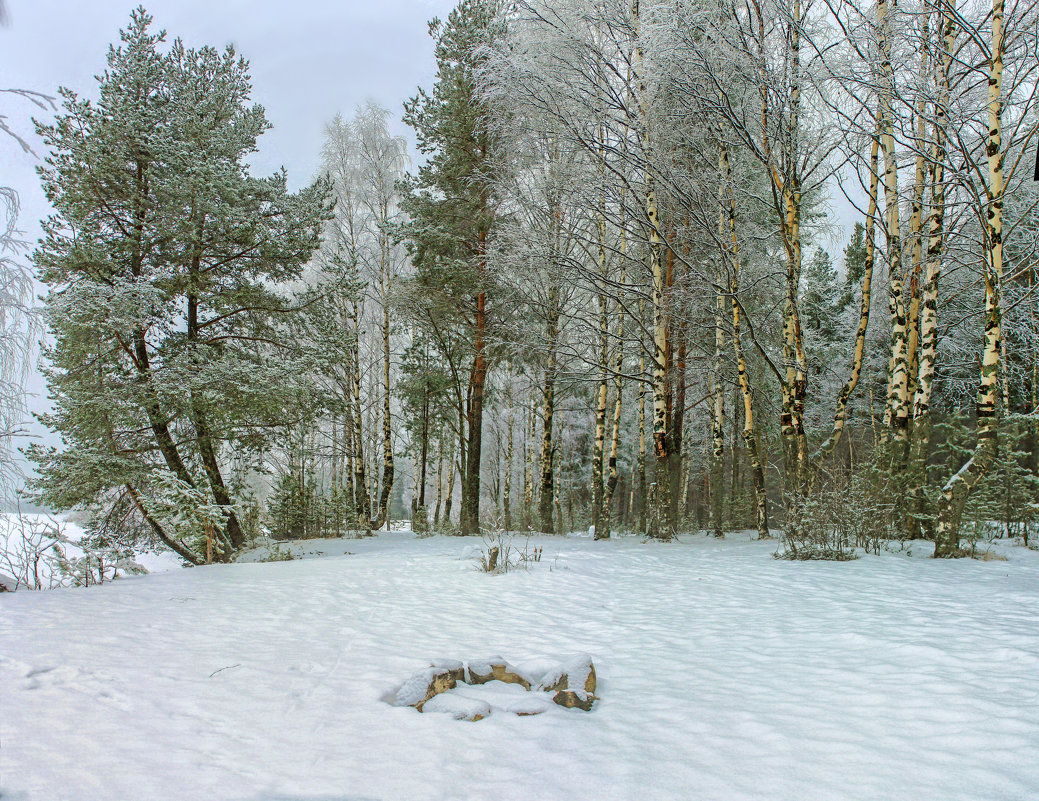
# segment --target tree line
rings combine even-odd
[[[938,556],[959,555],[963,539],[999,526],[1027,540],[1039,514],[1039,341],[1035,204],[1029,156],[1037,143],[1037,5],[1031,0],[1010,3],[760,0],[739,4],[630,0],[462,0],[446,19],[430,22],[437,66],[436,82],[403,104],[418,150],[415,168],[387,110],[371,102],[327,125],[321,175],[300,192],[288,192],[285,173],[253,178],[244,162],[269,122],[250,98],[248,64],[233,52],[168,43],[142,8],[135,11],[91,102],[62,89],[63,111],[39,130],[50,152],[40,173],[54,211],[32,260],[49,290],[44,314],[54,336],[46,370],[56,409],[44,419],[63,438],[63,448],[33,447],[39,497],[50,506],[90,508],[95,537],[157,538],[194,564],[230,558],[261,530],[295,538],[377,529],[405,515],[415,528],[477,533],[484,527],[555,532],[590,527],[600,540],[616,529],[668,540],[684,530],[782,532],[781,554],[797,558],[840,558],[888,538],[931,538]],[[825,249],[846,227],[851,237],[837,261]]]

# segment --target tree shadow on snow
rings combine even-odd
[[[382,799],[366,796],[344,795],[297,795],[275,794],[274,795],[262,794],[251,801],[382,801]],[[7,801],[6,797],[2,801]]]

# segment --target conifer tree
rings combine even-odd
[[[34,258],[41,280],[49,286],[44,313],[54,337],[47,376],[56,409],[43,420],[63,437],[64,451],[31,449],[41,475],[36,487],[43,501],[56,507],[131,508],[136,519],[190,563],[228,557],[244,545],[238,480],[293,412],[308,372],[286,327],[295,305],[276,285],[296,279],[317,244],[329,208],[324,182],[291,195],[283,171],[268,178],[251,177],[244,162],[269,124],[261,106],[250,104],[249,64],[229,49],[187,49],[179,39],[164,53],[165,32],[152,33],[150,15],[138,7],[118,46],[110,49],[96,104],[63,88],[63,111],[53,124],[37,127],[51,153],[40,173],[54,211]],[[208,532],[209,550],[198,546],[204,530]]]
[[[402,204],[410,219],[403,232],[409,243],[424,304],[437,310],[424,316],[452,329],[451,339],[463,346],[470,365],[456,365],[455,373],[467,375],[461,404],[460,464],[462,471],[461,533],[470,535],[478,531],[483,415],[488,368],[489,289],[488,247],[495,216],[495,202],[491,188],[497,141],[489,123],[486,105],[476,92],[476,79],[481,47],[491,42],[497,29],[495,0],[462,0],[444,22],[434,18],[428,29],[436,42],[437,80],[430,94],[423,89],[405,105],[405,122],[415,129],[419,149],[428,159],[411,181]]]

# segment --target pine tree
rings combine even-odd
[[[55,214],[44,224],[44,236],[33,260],[49,288],[44,312],[54,338],[47,375],[56,410],[42,419],[62,436],[66,449],[31,449],[41,475],[36,487],[43,501],[58,508],[131,506],[139,523],[192,563],[209,560],[198,539],[215,526],[215,558],[228,558],[246,542],[240,519],[238,480],[268,446],[279,426],[291,419],[308,372],[285,324],[292,317],[293,303],[276,285],[296,279],[316,246],[329,206],[324,182],[290,195],[284,171],[265,179],[251,177],[244,162],[269,124],[261,106],[248,104],[251,88],[247,62],[229,49],[187,49],[179,39],[164,53],[165,32],[151,33],[151,16],[138,7],[118,46],[110,49],[96,104],[63,88],[63,114],[38,129],[51,153],[40,173]]]
[[[846,300],[845,305],[850,302],[858,286],[861,282],[867,261],[867,247],[865,239],[865,228],[861,222],[856,222],[848,244],[844,250],[845,279],[844,284],[844,289]]]
[[[416,473],[416,491],[412,506],[413,528],[416,532],[425,532],[429,527],[426,490],[430,473],[429,466],[434,435],[449,425],[451,378],[426,337],[419,330],[404,355],[402,363],[402,377],[396,388],[402,400],[402,417],[409,436]]]
[[[428,159],[411,182],[402,204],[410,219],[402,233],[408,240],[417,273],[415,279],[431,312],[424,316],[452,329],[453,339],[464,347],[471,365],[462,369],[469,376],[459,398],[463,433],[460,440],[462,474],[461,533],[472,534],[478,532],[483,415],[488,368],[488,308],[491,280],[488,270],[488,246],[496,212],[492,189],[497,140],[490,126],[485,102],[476,93],[476,73],[480,59],[480,47],[491,42],[497,29],[495,0],[462,0],[444,22],[434,18],[428,29],[436,42],[437,79],[431,93],[422,90],[405,105],[405,122],[415,129],[419,149]]]
[[[803,324],[805,328],[815,333],[818,341],[816,346],[824,346],[833,342],[840,334],[838,327],[841,321],[841,314],[850,301],[849,295],[842,291],[837,273],[832,264],[830,256],[825,250],[817,249],[812,258],[807,263],[801,277],[801,281],[803,288],[801,297]],[[859,268],[859,280],[861,280],[861,268]]]

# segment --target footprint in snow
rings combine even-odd
[[[114,679],[100,676],[71,665],[39,666],[23,665],[21,690],[34,691],[44,689],[54,689],[74,692],[89,696],[102,703],[127,711],[132,707],[127,697],[113,688]]]

